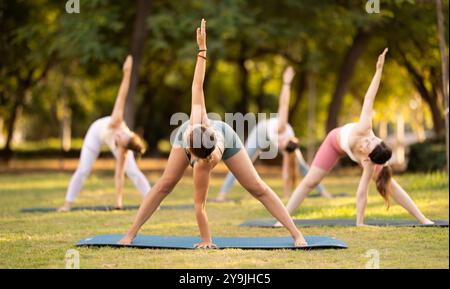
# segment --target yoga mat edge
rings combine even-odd
[[[267,250],[272,249],[343,249],[348,248],[346,243],[333,237],[317,236],[305,236],[308,243],[307,247],[300,248],[294,247],[293,241],[291,237],[214,237],[213,242],[221,249],[263,249]],[[169,236],[160,236],[138,235],[131,246],[118,245],[117,243],[122,237],[122,235],[115,234],[111,235],[101,235],[81,240],[75,245],[79,247],[86,246],[91,246],[102,247],[100,246],[117,247],[145,248],[154,249],[195,249],[193,245],[202,241],[197,237]]]
[[[423,228],[432,227],[439,227],[444,228],[449,227],[449,220],[432,220],[436,223],[433,225],[420,225],[417,221],[413,220],[368,220],[364,223],[371,226],[388,227],[419,227]],[[310,227],[325,226],[336,227],[340,226],[345,227],[355,226],[357,221],[350,219],[294,219],[295,224],[300,227]],[[258,219],[254,220],[248,220],[238,226],[245,227],[274,228],[275,220],[271,219]]]

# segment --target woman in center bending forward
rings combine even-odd
[[[258,175],[239,138],[230,126],[223,122],[208,119],[204,99],[203,86],[206,64],[206,21],[202,19],[201,28],[197,28],[197,41],[199,49],[192,88],[192,104],[190,120],[180,126],[163,175],[147,195],[140,207],[131,229],[127,233],[118,243],[124,245],[131,245],[141,227],[151,216],[155,212],[162,201],[172,190],[179,181],[188,165],[193,166],[194,189],[195,193],[194,198],[196,216],[202,242],[194,245],[198,248],[215,248],[212,239],[205,208],[211,173],[212,169],[223,159],[228,168],[236,177],[243,187],[262,203],[278,221],[288,229],[294,240],[294,245],[300,247],[308,245],[303,236],[295,226],[286,209],[278,197]]]

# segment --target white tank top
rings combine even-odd
[[[110,125],[111,117],[106,117],[102,119],[102,125],[100,129],[100,137],[101,141],[107,145],[110,149],[113,153],[114,152],[118,149],[117,148],[115,140],[115,130],[118,128],[111,128]],[[129,130],[129,129],[123,121],[120,127],[125,130]]]
[[[341,148],[354,162],[358,162],[358,161],[351,151],[349,141],[350,135],[353,129],[357,124],[358,123],[350,123],[343,126],[340,131],[340,144],[339,144]]]
[[[283,134],[282,135],[278,135],[278,126],[279,118],[275,117],[267,120],[266,119],[267,131],[267,136],[269,139],[272,145],[274,145],[278,148],[278,144],[277,140],[280,141],[285,141],[295,136],[295,134],[291,125],[287,124],[286,128]]]

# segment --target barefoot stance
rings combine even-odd
[[[57,209],[57,212],[69,212],[71,209],[71,205],[66,203],[67,204],[65,204],[61,207]]]
[[[202,243],[195,244],[194,247],[198,249],[216,249],[218,248],[217,245],[214,244],[210,242],[200,242]]]

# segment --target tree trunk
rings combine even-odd
[[[130,86],[128,96],[126,101],[125,114],[125,120],[128,126],[133,129],[135,124],[135,114],[136,112],[135,107],[136,101],[135,97],[139,78],[139,68],[141,63],[143,51],[145,47],[146,38],[148,36],[147,19],[150,13],[151,0],[136,0],[136,6],[137,12],[134,24],[132,40],[131,53],[133,57],[133,66],[131,76]]]
[[[329,107],[328,113],[328,117],[326,125],[327,133],[338,126],[338,117],[341,109],[343,98],[348,89],[351,80],[353,76],[356,64],[362,53],[366,47],[371,34],[367,31],[360,29],[355,36],[352,44],[347,51],[341,66],[339,72],[334,93],[333,92],[332,100]]]
[[[11,147],[14,136],[15,127],[17,120],[18,119],[20,115],[22,110],[23,104],[25,98],[26,90],[22,88],[20,88],[17,94],[17,96],[14,102],[10,117],[8,122],[7,131],[7,136],[6,140],[5,145],[1,152],[2,156],[5,161],[9,161],[11,159],[12,155],[12,151]]]
[[[445,121],[442,116],[441,110],[438,103],[438,96],[433,92],[429,92],[426,88],[425,84],[423,82],[417,83],[419,82],[415,82],[415,85],[419,93],[429,107],[430,111],[432,115],[433,127],[433,129],[437,137],[441,135],[443,133],[443,129],[445,126]]]
[[[442,133],[445,123],[441,113],[438,102],[437,89],[433,88],[431,92],[428,90],[425,84],[425,78],[413,65],[408,59],[405,53],[400,49],[396,49],[400,54],[403,64],[412,78],[413,83],[422,98],[428,105],[432,114],[433,126],[436,136],[438,136]]]
[[[308,163],[312,163],[315,153],[316,149],[315,148],[315,141],[317,136],[316,133],[316,114],[317,92],[317,84],[315,75],[310,74],[307,80],[309,93],[308,96],[308,130],[307,135],[308,137],[306,142],[307,146],[307,153],[306,158]]]
[[[309,77],[309,73],[306,71],[301,71],[298,76],[297,78],[295,90],[296,90],[296,97],[292,105],[289,110],[289,122],[292,123],[296,112],[303,98],[304,94],[306,90],[308,77]]]
[[[240,57],[237,61],[238,69],[239,71],[238,76],[239,74],[238,85],[240,90],[241,96],[241,101],[236,104],[236,108],[235,111],[241,113],[245,115],[248,112],[249,96],[248,82],[249,74],[245,66],[245,61],[247,60],[243,57]]]
[[[441,0],[436,0],[436,4],[437,16],[440,50],[442,66],[442,80],[444,100],[444,109],[446,141],[446,145],[447,173],[449,172],[449,93],[448,89],[449,83],[448,60],[446,49],[446,45],[443,8]]]

